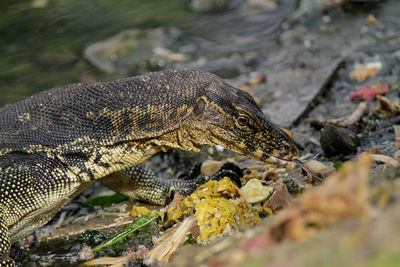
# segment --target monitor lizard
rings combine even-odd
[[[47,90],[0,109],[0,266],[15,266],[14,261],[8,256],[11,244],[28,235],[51,219],[59,209],[95,181],[99,181],[114,190],[135,198],[158,204],[165,204],[172,191],[187,193],[194,190],[193,186],[205,180],[194,175],[193,181],[181,180],[166,181],[140,165],[157,152],[172,149],[199,151],[202,145],[221,145],[230,150],[261,161],[273,156],[285,160],[294,160],[300,152],[287,134],[266,119],[252,97],[247,93],[228,84],[222,79],[210,73],[187,70],[167,70],[109,82],[77,83]],[[230,171],[222,169],[220,175]]]

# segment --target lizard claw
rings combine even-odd
[[[227,177],[231,179],[239,188],[242,186],[240,178],[244,177],[243,176],[243,170],[233,163],[229,162],[225,162],[218,171],[209,177],[212,180],[219,180],[225,177]]]

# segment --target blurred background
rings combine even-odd
[[[106,81],[169,68],[191,68],[209,71],[229,80],[235,86],[254,91],[265,112],[273,121],[286,127],[292,125],[305,110],[307,105],[341,60],[350,56],[358,57],[359,51],[372,58],[378,53],[394,53],[394,58],[398,57],[400,23],[397,17],[400,7],[399,1],[365,0],[154,0],[89,1],[32,0],[2,0],[0,6],[0,107],[43,90],[62,85],[77,82]],[[285,113],[288,101],[294,103]]]
[[[197,67],[216,72],[226,77],[236,77],[241,70],[238,62],[247,58],[250,65],[253,57],[257,58],[266,53],[272,47],[277,45],[277,38],[282,21],[296,8],[297,4],[294,0],[274,1],[270,0],[262,1],[219,0],[213,1],[162,0],[82,1],[33,0],[13,1],[3,0],[0,4],[1,9],[0,32],[0,107],[42,90],[61,85],[75,82],[99,80],[104,81],[137,74],[143,72],[159,70],[167,68]]]
[[[189,68],[212,72],[228,80],[231,84],[252,94],[268,118],[281,126],[291,128],[294,133],[293,139],[304,151],[316,154],[321,151],[320,126],[310,125],[306,118],[326,121],[347,116],[355,110],[361,99],[370,102],[376,95],[369,100],[362,93],[365,87],[369,92],[384,88],[387,97],[398,103],[400,99],[400,19],[400,1],[396,0],[120,0],[116,1],[106,0],[89,1],[75,0],[1,0],[0,5],[0,107],[10,104],[38,92],[54,87],[78,82],[108,81],[147,72],[173,68]],[[351,149],[350,154],[375,148],[391,156],[400,158],[398,147],[391,145],[394,139],[392,125],[399,124],[399,116],[392,118],[369,114],[363,122],[367,130],[360,143]],[[178,161],[179,155],[169,162],[163,155],[152,159],[153,163],[165,171]],[[185,162],[177,167],[177,172],[183,166],[191,166],[194,157],[187,157]],[[308,255],[309,251],[321,246],[313,244],[310,250],[296,255]],[[80,205],[71,204],[68,209],[75,211]],[[203,159],[216,155],[208,150]],[[332,146],[337,146],[337,141],[333,139]]]

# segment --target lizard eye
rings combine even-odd
[[[249,120],[249,118],[247,116],[241,115],[238,117],[238,124],[241,126],[246,126],[248,124]]]

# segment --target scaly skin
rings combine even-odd
[[[263,161],[272,156],[288,160],[298,157],[298,150],[286,134],[267,120],[251,96],[245,92],[230,86],[224,81],[213,74],[184,70],[158,72],[110,82],[82,83],[55,88],[42,92],[24,100],[0,109],[0,256],[1,266],[14,266],[13,260],[8,257],[10,244],[27,235],[50,220],[57,211],[88,186],[96,180],[119,192],[154,203],[163,204],[171,191],[189,192],[197,181],[187,188],[184,181],[165,183],[151,172],[138,166],[158,151],[172,149],[199,151],[202,145],[221,145],[235,152]]]

